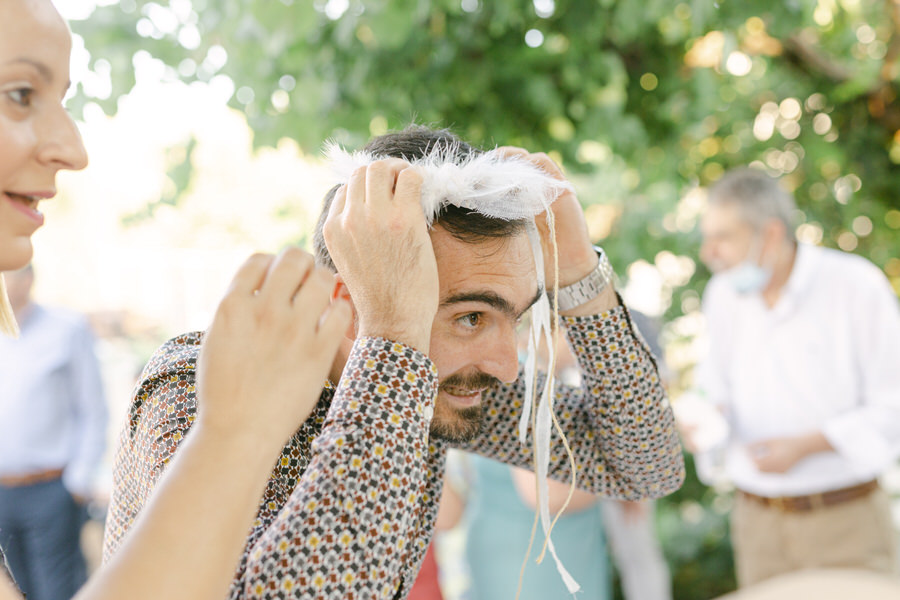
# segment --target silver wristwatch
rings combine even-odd
[[[611,282],[614,274],[612,267],[604,250],[597,246],[593,246],[599,257],[598,266],[584,278],[573,284],[558,289],[558,306],[560,311],[571,310],[597,297]]]

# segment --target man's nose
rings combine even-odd
[[[510,331],[506,332],[502,336],[498,336],[492,342],[483,346],[478,352],[481,352],[479,368],[484,372],[495,377],[504,383],[512,383],[518,377],[518,356],[515,329],[510,327]]]

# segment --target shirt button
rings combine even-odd
[[[433,406],[429,405],[424,408],[423,413],[425,419],[430,422],[432,420],[434,411]]]

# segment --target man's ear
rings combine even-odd
[[[334,287],[332,294],[332,301],[340,298],[348,302],[352,311],[352,319],[344,336],[351,340],[355,340],[357,336],[358,324],[358,316],[352,298],[346,285],[339,273],[333,274]]]

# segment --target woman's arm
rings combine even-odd
[[[345,302],[329,305],[333,285],[330,272],[313,268],[312,256],[293,248],[275,257],[254,255],[240,268],[206,335],[198,367],[198,416],[189,438],[172,462],[117,554],[103,566],[79,593],[75,600],[183,598],[187,599],[226,596],[271,469],[285,441],[308,416],[318,398],[351,314]]]
[[[536,475],[531,471],[511,466],[512,476],[516,490],[523,502],[530,508],[536,508],[537,504],[536,487]],[[549,501],[549,508],[551,515],[555,515],[564,505],[570,490],[570,484],[548,479]],[[576,488],[564,514],[577,512],[593,506],[597,501],[597,496],[590,492]]]

